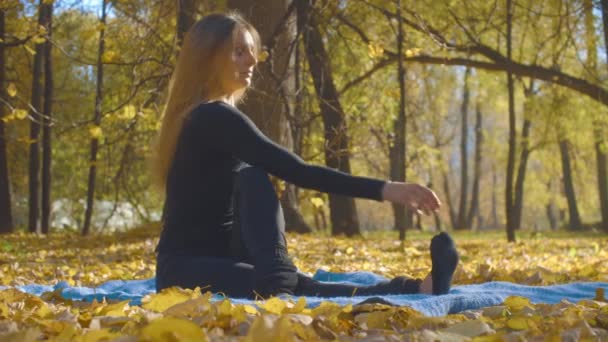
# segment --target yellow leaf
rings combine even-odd
[[[516,296],[509,296],[509,297],[505,299],[504,303],[510,310],[515,311],[519,311],[523,309],[525,307],[530,307],[532,306],[529,299],[524,297]]]
[[[281,299],[277,297],[273,297],[258,305],[266,311],[270,313],[274,313],[275,314],[280,315],[287,306],[286,302]]]
[[[98,126],[94,125],[96,126],[91,126],[89,129],[90,136],[93,138],[97,139],[102,137],[103,136],[103,132],[100,126]]]
[[[522,317],[516,317],[509,319],[507,322],[507,326],[512,329],[517,330],[525,330],[529,328],[529,326],[526,318]]]
[[[284,309],[283,313],[301,313],[306,307],[306,301],[305,297],[299,297],[297,302],[296,303],[296,304],[291,307],[286,307],[288,308]]]
[[[245,304],[243,307],[245,311],[246,312],[250,314],[257,314],[258,312],[258,311],[255,307],[251,305]]]
[[[380,57],[383,55],[384,51],[383,47],[379,44],[378,43],[370,42],[368,45],[368,54],[370,58],[375,58]]]
[[[10,83],[7,88],[7,94],[11,97],[15,97],[17,94],[17,89],[14,83]]]
[[[42,37],[44,36],[37,36],[33,37],[32,40],[35,44],[41,44],[45,42],[46,42],[46,38]]]
[[[231,315],[233,310],[233,306],[231,302],[227,299],[223,299],[217,307],[218,311],[218,314],[222,315],[229,316]]]
[[[105,63],[112,63],[117,61],[118,59],[119,61],[119,54],[114,51],[105,51],[102,56],[102,62]]]
[[[125,120],[131,120],[136,117],[137,113],[136,107],[132,105],[128,105],[124,107],[122,113],[119,117],[120,119]]]
[[[191,299],[198,297],[199,296],[193,295],[193,290],[187,290],[181,289],[177,287],[171,287],[160,291],[162,292],[157,294],[145,296],[142,300],[142,308],[158,312],[162,312],[174,305],[185,301]],[[198,289],[195,289],[194,292],[198,291]]]
[[[103,23],[99,23],[97,26],[97,31],[100,31],[105,29],[105,24]]]
[[[112,340],[121,336],[117,333],[110,332],[110,329],[105,328],[107,329],[91,330],[85,334],[76,338],[75,341],[84,342],[94,342],[106,340]]]
[[[27,45],[23,44],[25,45],[23,45],[26,50],[32,55],[35,55],[36,54],[35,50],[34,50]]]
[[[188,300],[174,305],[168,308],[162,312],[166,315],[175,316],[185,316],[209,311],[211,307],[209,301],[212,295],[212,292],[207,292],[200,297]]]
[[[99,315],[110,316],[116,316],[121,317],[126,316],[126,309],[128,309],[129,305],[128,306],[129,300],[125,300],[118,303],[108,305],[104,307],[100,310]]]
[[[171,317],[165,317],[153,321],[142,329],[139,336],[142,340],[153,341],[204,341],[208,340],[206,335],[202,329],[197,325],[190,321]]]
[[[324,204],[324,202],[322,198],[320,197],[313,197],[308,200],[312,203],[311,204],[316,208],[319,208],[323,206]]]
[[[265,49],[258,54],[258,61],[261,62],[265,62],[269,56],[269,54]]]
[[[26,110],[22,109],[14,109],[12,114],[14,115],[14,118],[21,120],[22,120],[28,117],[28,113]]]

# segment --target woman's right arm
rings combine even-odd
[[[278,177],[301,187],[349,196],[373,199],[379,201],[387,200],[409,206],[413,203],[418,204],[422,210],[434,210],[436,206],[431,203],[431,199],[436,197],[432,191],[419,185],[394,182],[388,182],[371,178],[355,176],[326,167],[308,164],[299,157],[266,137],[245,114],[230,105],[220,102],[205,105],[205,112],[194,113],[199,123],[199,131],[203,134],[205,141],[216,149],[230,153],[239,159],[251,165],[260,166],[268,172]]]

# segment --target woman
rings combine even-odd
[[[235,297],[270,296],[280,294],[331,296],[370,295],[394,293],[447,293],[458,258],[453,242],[447,234],[439,234],[431,241],[432,271],[424,280],[399,277],[373,286],[357,287],[347,285],[320,283],[298,272],[287,253],[282,209],[268,177],[269,173],[301,187],[351,196],[398,203],[427,213],[439,208],[440,202],[432,191],[420,185],[386,181],[352,176],[329,168],[311,165],[265,137],[247,117],[235,107],[249,86],[260,48],[259,36],[256,30],[237,13],[209,15],[197,22],[186,34],[173,75],[157,146],[154,173],[158,184],[164,188],[166,195],[163,217],[163,228],[158,246],[156,284],[157,290],[176,285],[187,288],[201,287]]]

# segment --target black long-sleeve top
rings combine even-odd
[[[233,211],[233,173],[243,162],[263,168],[268,173],[301,187],[326,192],[381,201],[381,194],[385,181],[370,178],[353,176],[330,168],[308,164],[299,157],[267,138],[246,115],[236,108],[221,101],[199,104],[186,117],[177,143],[173,161],[168,174],[162,231],[157,249],[158,253],[172,253],[192,255],[227,256],[229,236],[231,231]]]

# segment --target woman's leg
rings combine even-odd
[[[288,256],[286,242],[284,234],[285,226],[282,208],[266,172],[261,168],[245,164],[235,173],[233,240],[231,244],[231,249],[234,256],[252,263],[254,267],[253,277],[254,281],[253,289],[258,294],[264,297],[281,293],[294,294],[298,282],[297,269]]]
[[[253,265],[226,258],[201,256],[179,255],[160,254],[157,256],[156,279],[156,288],[157,292],[165,288],[173,286],[179,286],[183,288],[194,288],[198,286],[204,291],[212,291],[226,294],[228,296],[238,298],[247,298],[252,297],[253,282]]]
[[[364,296],[394,294],[415,294],[420,293],[422,280],[418,279],[412,279],[405,277],[396,277],[389,281],[384,281],[374,285],[366,286],[357,286],[345,284],[333,283],[323,283],[301,274],[298,274],[298,286],[294,295],[308,296],[329,297],[348,297],[357,295]]]

